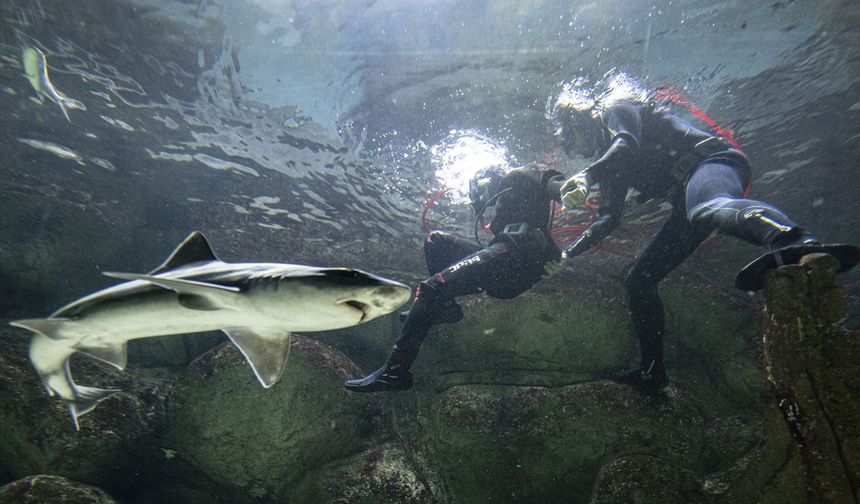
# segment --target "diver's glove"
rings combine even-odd
[[[543,268],[544,272],[541,276],[541,280],[546,280],[553,277],[557,274],[562,270],[564,266],[562,262],[554,260],[546,262]]]
[[[584,206],[586,200],[588,196],[590,183],[588,175],[584,172],[581,172],[568,179],[560,189],[561,199],[564,208],[568,210],[578,207]]]

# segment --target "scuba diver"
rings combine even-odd
[[[416,358],[420,346],[433,325],[459,322],[463,317],[462,307],[456,302],[455,297],[486,292],[489,296],[502,299],[514,298],[534,285],[542,278],[554,274],[559,267],[560,251],[551,238],[552,214],[551,201],[560,201],[560,188],[565,179],[563,174],[539,164],[528,164],[523,167],[507,170],[497,165],[478,172],[470,182],[470,201],[476,213],[475,234],[477,244],[441,231],[431,231],[424,243],[424,254],[430,276],[418,285],[410,311],[406,312],[401,332],[383,366],[365,378],[346,381],[345,388],[357,392],[405,390],[412,386],[412,376],[409,370]],[[480,246],[477,230],[485,211],[495,205],[495,213],[489,228],[494,236],[487,246]]]
[[[746,292],[763,289],[765,271],[786,264],[795,264],[806,254],[821,252],[831,254],[840,261],[842,272],[852,268],[860,259],[860,249],[849,245],[821,244],[818,239],[770,204],[745,198],[751,175],[750,163],[745,154],[724,138],[696,128],[665,110],[652,104],[630,101],[607,104],[599,111],[595,100],[583,106],[582,100],[571,100],[562,93],[552,106],[551,115],[561,147],[569,155],[575,153],[593,161],[582,171],[569,178],[561,189],[563,205],[568,209],[584,204],[593,185],[599,186],[599,212],[597,218],[563,253],[564,260],[581,254],[595,245],[619,225],[629,188],[639,191],[638,201],[663,197],[673,206],[669,218],[632,266],[624,281],[635,334],[640,344],[641,358],[639,367],[611,375],[612,380],[632,386],[645,393],[655,393],[668,384],[663,359],[664,310],[658,292],[658,283],[685,260],[714,230],[765,248],[769,251],[746,266],[736,277],[735,285]]]

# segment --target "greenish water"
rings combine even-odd
[[[789,450],[791,439],[764,435],[774,418],[761,355],[761,296],[750,297],[731,288],[735,271],[758,253],[754,247],[723,237],[703,247],[660,286],[667,312],[666,354],[672,385],[660,403],[603,380],[606,373],[637,360],[621,277],[658,228],[666,209],[657,202],[632,206],[605,248],[513,301],[471,296],[463,301],[466,317],[460,324],[434,327],[415,366],[415,389],[400,394],[357,396],[344,390],[341,382],[377,369],[401,328],[394,313],[349,329],[296,335],[284,377],[273,388],[262,389],[240,353],[218,332],[132,341],[128,369],[121,372],[85,356],[72,359],[74,375],[81,383],[123,389],[82,418],[76,433],[60,399],[47,397],[28,358],[28,332],[5,325],[13,319],[45,317],[74,299],[115,284],[102,271],[150,272],[193,230],[203,231],[223,260],[358,268],[413,286],[424,277],[423,226],[471,236],[474,223],[464,192],[469,174],[492,162],[548,162],[570,175],[586,163],[558,154],[546,105],[572,81],[598,87],[620,76],[644,90],[671,88],[730,131],[753,160],[753,196],[771,201],[830,241],[860,243],[857,176],[860,150],[860,6],[856,1],[710,2],[696,0],[666,1],[211,0],[8,1],[0,5],[0,331],[0,486],[37,475],[52,475],[103,489],[118,503],[177,502],[392,502],[743,502],[804,502],[799,455]],[[36,47],[45,55],[50,84],[85,107],[61,107],[27,78],[23,50]],[[59,492],[78,502],[110,502],[98,492],[41,476],[29,488],[45,487],[35,502],[57,502]],[[860,327],[860,273],[839,277],[847,292],[848,328]],[[704,128],[689,106],[674,104],[674,112]],[[588,216],[573,214],[559,225],[580,226]],[[19,499],[7,486],[0,498]]]

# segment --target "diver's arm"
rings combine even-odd
[[[616,179],[600,184],[600,205],[598,216],[586,230],[570,245],[564,251],[563,257],[567,259],[581,254],[594,246],[614,230],[620,223],[627,191],[627,186]]]
[[[620,104],[612,107],[602,113],[601,120],[605,125],[610,137],[610,146],[602,156],[585,170],[592,181],[618,176],[622,171],[629,169],[636,159],[641,142],[643,125],[643,107],[630,104]]]
[[[609,146],[601,157],[580,172],[571,176],[561,188],[562,195],[566,205],[571,202],[575,206],[584,202],[587,197],[591,181],[595,180],[624,177],[628,171],[633,170],[637,161],[642,136],[643,122],[643,107],[630,104],[619,104],[603,112],[601,119],[609,136]],[[573,193],[565,198],[565,193]]]
[[[560,172],[553,170],[546,172],[544,179],[544,187],[548,196],[552,201],[561,202],[561,188],[566,182],[564,175]]]
[[[618,176],[620,172],[627,169],[632,163],[636,153],[637,148],[635,143],[627,134],[622,134],[614,138],[610,147],[600,158],[583,170],[584,174],[591,180],[596,180],[610,178]]]

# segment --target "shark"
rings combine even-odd
[[[356,269],[318,267],[281,263],[231,263],[220,260],[203,234],[196,230],[188,236],[158,268],[146,274],[113,272],[102,272],[106,276],[126,281],[81,298],[59,309],[47,318],[11,321],[10,325],[32,331],[29,349],[29,358],[49,395],[60,397],[68,408],[76,429],[80,428],[78,419],[119,389],[91,387],[75,384],[68,364],[73,354],[81,352],[122,370],[127,366],[127,343],[134,339],[221,330],[242,353],[262,386],[269,388],[279,380],[287,362],[292,332],[318,332],[351,327],[394,312],[411,297],[411,289],[404,284]]]
[[[85,106],[82,102],[68,97],[56,89],[49,77],[46,56],[40,49],[31,46],[23,47],[22,54],[22,61],[25,73],[33,88],[39,95],[40,102],[46,97],[58,105],[67,121],[71,122],[67,109],[73,109],[86,110]]]

